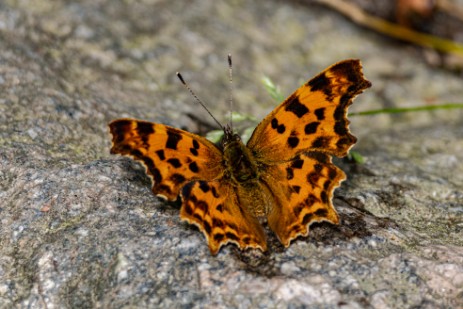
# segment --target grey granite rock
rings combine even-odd
[[[275,106],[259,82],[264,74],[272,78],[287,93],[325,67],[341,59],[355,57],[363,60],[365,74],[374,86],[354,102],[352,112],[391,106],[414,106],[432,103],[461,102],[463,91],[461,76],[425,66],[417,49],[387,39],[360,28],[323,7],[273,1],[254,3],[242,1],[229,2],[108,1],[25,0],[0,2],[0,308],[131,308],[135,307],[262,308],[463,308],[463,131],[461,110],[351,118],[351,129],[360,139],[355,149],[367,159],[363,166],[337,160],[349,177],[336,192],[334,201],[343,222],[338,226],[314,224],[309,237],[296,241],[286,250],[269,234],[270,250],[265,254],[242,252],[229,245],[213,258],[201,233],[178,219],[179,204],[160,201],[151,194],[149,180],[139,165],[127,159],[109,155],[110,140],[106,123],[113,119],[128,116],[184,127],[196,132],[206,130],[188,115],[208,120],[174,76],[180,69],[198,94],[224,122],[228,106],[226,55],[231,52],[235,59],[234,92],[236,109],[262,118]]]

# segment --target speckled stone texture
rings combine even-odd
[[[0,2],[0,308],[223,308],[227,307],[246,308],[463,308],[463,111],[457,110],[360,117],[351,117],[351,130],[360,140],[355,148],[366,160],[363,165],[337,160],[349,177],[335,193],[334,202],[341,216],[341,225],[313,224],[310,236],[296,241],[286,250],[269,234],[269,253],[242,252],[229,245],[213,258],[200,231],[179,221],[179,203],[164,203],[151,194],[149,181],[140,166],[128,159],[109,155],[110,141],[107,122],[120,117],[136,117],[204,133],[210,120],[175,78],[178,70],[219,119],[226,122],[228,87],[226,56],[230,51],[234,57],[234,94],[236,110],[262,118],[276,106],[259,81],[266,74],[287,94],[326,66],[345,58],[361,58],[366,76],[374,85],[354,102],[351,111],[455,102],[461,102],[463,91],[461,76],[425,64],[420,50],[362,29],[332,11],[310,3],[298,4],[281,1],[250,2],[178,1],[91,1],[5,0]]]

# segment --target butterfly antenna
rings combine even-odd
[[[225,130],[223,126],[220,123],[212,114],[205,105],[197,96],[192,90],[189,86],[184,80],[182,76],[178,71],[176,74],[178,78],[179,78],[181,82],[188,90],[195,99],[209,114],[212,118],[218,125],[222,130]]]
[[[231,54],[228,54],[229,75],[229,104],[230,114],[230,118],[229,123],[230,121],[230,128],[232,132],[233,130],[233,124],[232,120],[233,108],[233,87],[232,68],[232,58]]]

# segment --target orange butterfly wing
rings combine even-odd
[[[281,242],[285,247],[289,246],[291,241],[299,236],[308,236],[308,227],[311,223],[316,222],[327,221],[336,224],[339,222],[338,216],[332,202],[332,197],[334,189],[339,186],[340,181],[345,180],[345,174],[331,162],[331,158],[327,155],[320,153],[308,153],[298,155],[293,160],[280,164],[271,166],[262,178],[268,184],[272,191],[275,198],[275,206],[268,215],[268,222],[269,226],[275,233]]]
[[[348,127],[349,122],[346,116],[348,107],[356,96],[372,84],[363,78],[360,60],[346,60],[331,66],[303,85],[265,118],[256,128],[247,145],[255,155],[256,159],[264,168],[261,178],[271,189],[275,200],[275,205],[267,215],[269,226],[277,235],[283,245],[289,246],[291,240],[308,234],[308,227],[312,222],[326,221],[336,224],[340,221],[331,201],[334,190],[345,177],[344,173],[331,163],[331,155],[345,156],[352,145],[356,142],[356,138],[350,134]]]
[[[223,180],[210,182],[202,181],[197,181],[186,186],[182,193],[183,203],[180,214],[182,219],[199,227],[206,237],[208,241],[210,251],[214,255],[218,253],[220,247],[228,243],[233,243],[244,249],[249,247],[256,248],[266,251],[267,247],[265,236],[263,229],[256,218],[249,212],[244,209],[243,201],[239,201],[239,196],[231,183]]]
[[[179,194],[182,187],[187,183],[194,180],[212,180],[221,177],[223,173],[222,158],[222,152],[212,143],[206,139],[197,135],[165,125],[130,119],[119,119],[110,123],[110,130],[113,137],[111,153],[129,156],[141,162],[144,166],[153,183],[152,191],[157,195],[170,200],[175,200]]]
[[[266,117],[256,128],[247,145],[252,150],[256,153],[256,159],[266,162],[278,162],[292,159],[296,154],[306,151],[317,151],[338,156],[345,156],[352,145],[356,142],[356,138],[349,133],[348,126],[349,122],[346,117],[347,109],[355,97],[365,89],[371,86],[371,83],[363,78],[360,60],[346,60],[331,66],[306,83],[298,89]]]

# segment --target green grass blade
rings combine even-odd
[[[408,112],[427,111],[442,109],[457,109],[455,108],[463,109],[463,103],[447,103],[449,104],[433,105],[423,106],[403,108],[389,108],[373,110],[365,111],[361,112],[349,113],[349,116],[363,116],[367,115],[386,114],[391,114]]]

